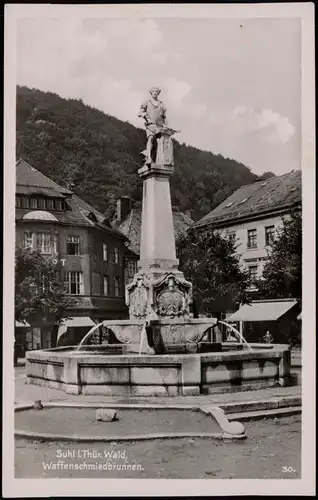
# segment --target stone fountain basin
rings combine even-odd
[[[170,343],[180,344],[189,343],[197,343],[201,341],[209,329],[214,326],[218,321],[214,318],[205,318],[195,319],[186,317],[184,318],[168,318],[160,319],[160,336],[165,344]],[[140,349],[145,354],[151,354],[154,350],[154,346],[150,345],[146,338],[148,334],[145,334],[144,342],[141,342],[142,334],[146,324],[145,320],[139,320],[106,320],[92,328],[87,334],[82,341],[84,345],[97,329],[102,325],[111,331],[116,343],[128,345],[127,351],[139,353]]]
[[[252,344],[252,351],[246,349],[212,353],[192,354],[166,354],[162,355],[136,354],[114,354],[90,350],[85,346],[86,351],[82,352],[75,347],[68,347],[26,352],[26,382],[63,390],[67,393],[72,394],[118,396],[162,396],[193,395],[248,390],[289,384],[291,359],[290,346],[278,344],[270,345]]]

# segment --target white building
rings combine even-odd
[[[241,187],[221,204],[195,224],[195,227],[212,226],[220,231],[223,235],[237,240],[237,251],[240,256],[242,265],[248,269],[251,277],[256,279],[261,278],[263,268],[268,257],[273,239],[279,227],[282,223],[284,216],[288,216],[293,210],[301,208],[301,171],[293,171],[282,176],[274,177]]]

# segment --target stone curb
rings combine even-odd
[[[62,436],[51,434],[42,434],[24,431],[19,430],[15,431],[15,436],[30,439],[39,439],[47,441],[54,441],[103,442],[119,441],[118,442],[160,439],[196,438],[237,439],[242,439],[246,438],[244,427],[238,420],[243,421],[259,420],[259,419],[289,416],[301,413],[301,397],[286,397],[279,399],[274,399],[266,401],[253,401],[249,402],[224,404],[220,406],[214,405],[207,405],[202,407],[190,405],[153,405],[131,404],[117,404],[113,405],[104,403],[42,402],[44,407],[90,408],[156,409],[171,409],[199,411],[214,418],[223,431],[219,433],[161,433],[145,435],[109,436],[81,436],[77,435],[69,436]],[[15,411],[21,411],[33,408],[33,403],[23,403],[15,405]],[[228,414],[224,413],[227,409]]]
[[[163,439],[197,438],[228,439],[246,439],[246,434],[237,435],[229,434],[224,432],[214,433],[160,433],[144,435],[108,436],[82,436],[78,435],[66,436],[45,433],[41,434],[39,433],[17,430],[15,433],[15,437],[37,440],[52,441],[101,442],[110,442],[114,441],[118,442],[133,441],[141,441]]]
[[[268,410],[288,407],[301,406],[302,402],[301,396],[296,397],[294,396],[282,396],[284,397],[273,398],[263,401],[250,401],[218,404],[218,406],[224,410],[227,415],[234,413],[244,413],[249,411]]]
[[[96,441],[119,441],[147,439],[164,439],[190,437],[212,437],[222,439],[240,439],[245,438],[245,430],[243,424],[234,420],[229,421],[225,414],[224,410],[215,405],[211,405],[204,407],[193,407],[189,406],[177,407],[160,405],[160,409],[173,409],[193,411],[199,411],[216,421],[222,432],[218,433],[165,433],[142,435],[112,436],[62,436],[45,433],[38,434],[33,432],[18,430],[15,431],[15,436],[31,439],[40,439],[50,441],[60,440],[67,441],[85,441],[89,442]],[[46,403],[42,402],[43,408],[63,407],[67,408],[71,407],[78,408],[111,408],[111,405],[102,404],[93,406],[89,404],[65,403],[67,404],[50,402]],[[153,409],[157,410],[158,406],[148,405],[146,407],[142,405],[116,405],[116,408],[137,409]],[[33,409],[33,403],[31,404],[24,404],[16,405],[15,412]]]
[[[90,403],[64,402],[41,402],[46,407],[55,407],[62,406],[60,407],[89,408],[98,408],[135,409],[149,409],[164,410],[168,409],[179,410],[186,410],[199,411],[200,406],[196,405],[179,405],[147,404],[136,403],[128,404],[124,404],[98,403],[94,402]]]
[[[140,409],[159,409],[166,410],[166,409],[199,411],[203,407],[217,407],[223,409],[226,415],[230,416],[235,413],[241,413],[257,411],[267,411],[281,408],[298,407],[302,404],[301,396],[283,396],[280,398],[273,398],[263,401],[258,400],[228,403],[219,403],[204,405],[195,405],[187,404],[183,405],[143,404],[142,403],[122,404],[87,402],[51,401],[42,401],[42,404],[47,407],[54,407],[85,408],[89,407],[93,408]],[[33,402],[25,403],[18,403],[14,406],[16,411],[32,408]]]
[[[237,413],[226,415],[229,421],[238,419],[241,421],[251,421],[260,420],[266,418],[285,417],[303,413],[302,412],[302,406],[293,406],[295,407],[283,408],[279,408],[271,410],[263,411],[254,411],[241,413]]]

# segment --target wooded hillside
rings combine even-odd
[[[25,87],[17,87],[17,158],[21,156],[33,166],[63,186],[74,183],[76,194],[109,215],[114,207],[116,198],[123,195],[130,196],[136,201],[141,201],[141,181],[136,173],[142,162],[141,152],[145,146],[145,131],[86,105],[81,100],[71,99],[64,99],[53,93]],[[206,214],[242,185],[251,183],[258,178],[248,167],[234,160],[189,146],[175,142],[175,172],[171,180],[172,204],[182,211],[194,210]]]

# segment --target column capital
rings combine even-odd
[[[141,178],[145,179],[151,177],[169,177],[173,174],[174,170],[174,167],[170,165],[161,165],[154,163],[153,163],[149,165],[145,165],[138,170],[138,173]]]

